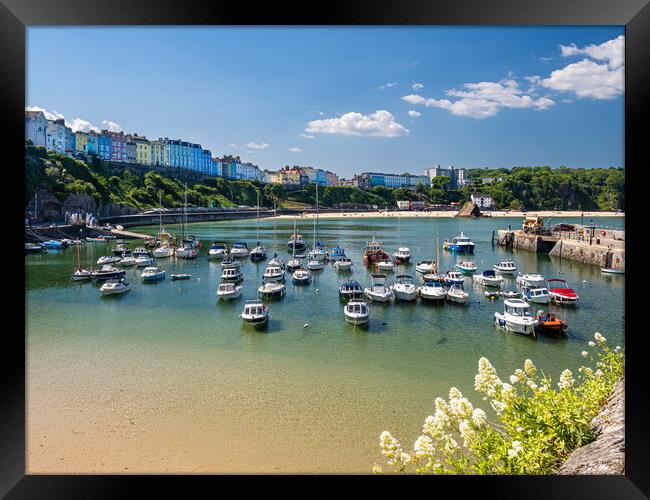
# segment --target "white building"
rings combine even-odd
[[[425,170],[424,174],[432,180],[436,177],[441,176],[446,176],[450,178],[450,188],[458,188],[467,184],[467,172],[465,168],[456,168],[450,165],[448,168],[442,168],[439,164]]]
[[[410,201],[408,200],[397,200],[397,205],[398,209],[403,210],[408,210],[410,207]]]
[[[47,143],[46,140],[47,134],[48,122],[43,112],[41,111],[25,111],[25,139],[31,140],[33,145],[46,147]]]
[[[471,201],[475,203],[480,208],[493,208],[493,201],[491,196],[486,194],[477,193],[473,193],[471,196]]]

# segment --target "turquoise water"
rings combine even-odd
[[[271,302],[269,327],[257,331],[238,318],[246,299],[256,298],[265,264],[244,261],[244,296],[236,301],[219,303],[215,297],[222,266],[205,258],[212,240],[231,243],[242,238],[252,250],[256,241],[256,221],[189,224],[188,232],[203,240],[202,255],[193,261],[158,259],[168,276],[165,281],[144,284],[139,277],[140,270],[126,270],[133,290],[121,296],[102,297],[96,284],[68,281],[76,256],[75,248],[26,257],[28,372],[34,432],[44,427],[46,410],[40,400],[57,401],[65,425],[93,428],[72,406],[76,404],[103,406],[92,394],[114,393],[118,386],[133,397],[130,402],[142,415],[140,422],[152,441],[142,441],[126,459],[133,471],[183,471],[181,458],[159,466],[147,458],[162,441],[170,441],[170,455],[193,440],[211,443],[200,455],[201,470],[367,472],[375,461],[381,462],[377,444],[380,431],[390,429],[408,445],[415,438],[437,395],[444,397],[453,385],[477,403],[481,402],[472,385],[479,357],[487,356],[504,377],[529,358],[556,379],[563,368],[578,369],[585,344],[598,330],[615,345],[624,345],[624,276],[603,275],[598,267],[526,252],[506,250],[491,244],[492,230],[521,225],[521,219],[389,218],[320,220],[320,241],[331,247],[339,243],[354,262],[354,272],[337,274],[330,265],[315,273],[311,286],[297,287],[288,278],[286,297]],[[363,263],[363,246],[374,234],[391,255],[400,246],[410,247],[414,261],[435,258],[436,231],[442,240],[459,234],[461,228],[477,245],[474,257],[480,271],[505,258],[513,259],[519,271],[566,279],[581,297],[577,308],[545,306],[570,323],[566,338],[539,336],[537,340],[495,329],[492,314],[502,308],[502,300],[488,301],[468,277],[465,285],[471,300],[470,305],[413,303],[371,304],[371,321],[366,329],[345,323],[337,286],[351,275],[364,286],[371,283]],[[271,252],[276,249],[287,260],[286,242],[293,230],[293,220],[260,220],[260,239]],[[67,465],[79,461],[83,470],[111,470],[88,458],[103,442],[82,440],[66,454]],[[89,263],[110,252],[107,244],[85,244],[81,249],[81,262]],[[445,271],[463,258],[440,249],[441,271]],[[298,228],[311,246],[313,225],[310,220],[298,220]],[[623,218],[600,218],[596,225],[623,228]],[[48,454],[33,460],[33,470],[48,470]],[[170,414],[184,419],[183,438],[178,437]],[[190,281],[170,281],[170,273],[192,273]],[[156,234],[157,227],[132,228],[139,233]],[[415,265],[398,268],[415,277]],[[506,278],[504,289],[514,289],[514,278]],[[180,235],[180,229],[170,225],[169,230]],[[87,447],[83,457],[75,451]],[[142,242],[130,241],[131,249]]]

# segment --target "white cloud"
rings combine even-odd
[[[334,118],[309,121],[306,132],[314,133],[335,134],[359,136],[396,137],[409,135],[409,130],[397,122],[392,114],[385,110],[379,110],[367,116],[357,112],[349,112],[344,114],[338,118]]]
[[[612,99],[624,92],[624,66],[611,70],[607,64],[601,64],[585,59],[579,62],[568,65],[561,69],[553,71],[549,77],[540,81],[542,86],[558,91],[573,92],[578,98]]]
[[[568,57],[576,55],[585,55],[593,59],[601,61],[606,61],[609,67],[613,69],[623,66],[625,51],[624,49],[625,39],[624,35],[621,35],[616,38],[598,45],[591,44],[582,48],[578,48],[574,43],[567,46],[560,45],[561,53],[562,57]]]
[[[412,85],[412,89],[416,91],[424,88],[424,85],[416,82]]]
[[[314,139],[315,137],[314,135],[304,134],[306,133],[302,133],[298,135],[300,136],[299,137],[306,139]]]
[[[379,87],[378,90],[384,90],[387,88],[391,88],[398,85],[399,82],[389,82]]]
[[[64,118],[64,115],[55,111],[50,112],[44,108],[36,106],[27,106],[25,111],[41,111],[45,115],[46,119],[51,120],[55,120],[60,118]]]
[[[413,110],[409,110],[408,112],[409,116],[413,117],[414,118],[421,116],[421,113],[417,111]]]
[[[256,150],[262,150],[267,148],[271,145],[265,142],[261,143],[250,142],[245,145],[245,147]]]
[[[402,97],[403,100],[412,104],[421,104],[428,107],[436,107],[448,110],[453,114],[461,116],[467,116],[479,119],[495,116],[501,108],[513,108],[517,109],[528,108],[539,110],[546,109],[556,103],[547,97],[535,98],[525,94],[519,87],[518,83],[510,77],[499,82],[489,82],[465,83],[462,90],[452,89],[446,91],[447,96],[457,98],[457,100],[425,98],[417,94],[412,94]]]
[[[81,131],[84,132],[88,132],[92,130],[99,132],[100,128],[87,121],[80,118],[76,118],[71,121],[65,121],[66,125],[71,128],[73,132]]]
[[[295,153],[302,152],[302,149],[298,147],[292,147],[288,150]]]
[[[103,119],[102,124],[106,126],[109,131],[114,132],[118,132],[123,131],[123,127],[118,123],[113,121],[108,120],[104,120]]]
[[[230,146],[233,148],[238,148],[241,147],[237,144],[233,143],[229,143],[229,147]]]

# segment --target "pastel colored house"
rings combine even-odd
[[[111,160],[110,152],[110,148],[111,140],[108,134],[108,130],[102,130],[100,134],[97,137],[97,153],[99,157],[105,160]]]
[[[56,120],[48,120],[48,125],[46,135],[46,148],[61,154],[65,154],[66,147],[65,134],[65,124],[64,119],[61,118]]]
[[[123,132],[108,132],[110,139],[110,160],[114,162],[126,162],[127,158],[126,157],[126,137]]]
[[[30,140],[34,146],[41,146],[46,147],[47,144],[46,139],[47,137],[48,121],[42,111],[25,111],[25,139]]]
[[[75,134],[75,154],[84,154],[87,152],[88,134],[78,130]]]

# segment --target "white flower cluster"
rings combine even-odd
[[[520,441],[512,441],[512,446],[508,451],[508,457],[511,458],[516,458],[522,451],[523,453],[523,448]]]
[[[572,373],[569,369],[565,369],[561,374],[560,379],[560,383],[559,381],[558,386],[562,391],[562,389],[566,389],[572,387],[575,381],[573,377]]]
[[[596,332],[594,336],[597,342],[598,341],[600,343],[604,343],[606,340],[607,339],[598,332]]]
[[[389,465],[395,465],[402,462],[402,456],[403,454],[401,446],[398,441],[394,438],[390,432],[385,431],[380,434],[380,446],[382,450],[382,454],[386,457]]]

